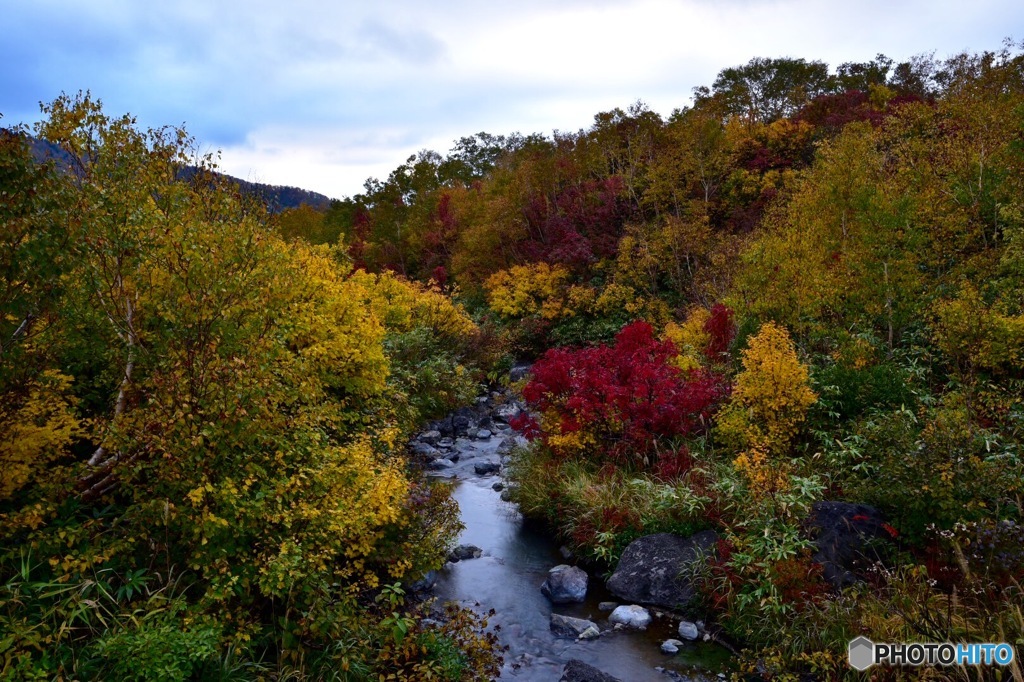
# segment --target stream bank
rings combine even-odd
[[[539,590],[552,567],[566,562],[554,537],[526,522],[514,504],[502,500],[501,467],[516,444],[524,443],[504,422],[522,408],[514,403],[499,404],[500,397],[493,396],[433,424],[413,442],[412,450],[422,458],[430,475],[452,481],[464,528],[458,543],[479,548],[481,556],[448,563],[438,574],[433,593],[440,603],[455,602],[479,612],[496,611],[489,620],[506,650],[502,678],[544,681],[559,681],[566,662],[576,658],[624,681],[663,682],[671,677],[698,680],[715,680],[730,655],[715,644],[687,641],[674,656],[661,653],[660,644],[677,636],[675,619],[657,616],[645,631],[617,630],[607,621],[609,613],[598,608],[602,602],[616,602],[599,575],[591,575],[585,601],[580,603],[553,605]],[[550,626],[552,613],[591,620],[603,631],[600,637],[586,641],[556,636]]]

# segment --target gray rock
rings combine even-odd
[[[527,377],[530,373],[533,366],[528,364],[526,365],[518,365],[511,368],[509,372],[509,378],[511,382],[516,382]]]
[[[478,462],[474,464],[474,470],[476,474],[483,476],[497,474],[500,470],[500,464],[496,462]]]
[[[450,416],[446,418],[432,422],[428,426],[427,431],[438,431],[443,437],[452,435],[453,430]]]
[[[622,625],[627,628],[644,630],[652,622],[652,618],[649,612],[641,606],[637,605],[621,605],[614,610],[609,617],[609,622]]]
[[[521,414],[523,409],[515,402],[510,402],[498,406],[494,411],[494,418],[503,421],[507,423]]]
[[[679,647],[684,643],[676,639],[668,639],[661,644],[660,649],[664,654],[675,654],[679,652]]]
[[[592,628],[598,629],[596,624],[589,620],[552,613],[550,617],[550,628],[556,636],[563,637],[578,638],[585,632]]]
[[[705,555],[712,553],[719,536],[711,530],[698,533],[688,539],[664,532],[639,538],[626,547],[613,574],[606,583],[609,591],[617,597],[625,601],[659,606],[676,610],[685,610],[695,598],[695,592],[689,580],[680,574],[685,568]]]
[[[512,428],[508,424],[502,423],[498,423],[493,426],[498,431],[505,432],[510,430]]]
[[[479,439],[484,440],[491,438],[492,434],[491,430],[485,429],[478,429],[475,437]]]
[[[438,443],[442,436],[440,432],[436,430],[429,430],[419,434],[418,440],[435,446]]]
[[[579,635],[578,639],[583,640],[588,640],[598,638],[601,634],[599,630],[596,625],[587,628],[586,630]]]
[[[463,544],[456,547],[449,555],[448,560],[455,563],[461,560],[466,560],[478,558],[482,555],[482,551],[480,548],[470,544]]]
[[[413,592],[427,592],[433,588],[437,581],[438,575],[436,571],[428,571],[421,579],[412,583],[409,587]]]
[[[467,438],[471,439],[475,439],[479,437],[480,429],[474,427],[467,428],[465,433]]]
[[[554,604],[579,603],[585,600],[588,583],[588,576],[586,572],[576,566],[560,565],[550,569],[547,578],[541,586],[541,592]]]
[[[449,449],[453,447],[454,443],[453,439],[449,437],[445,437],[440,439],[437,443],[437,447],[444,449]]]
[[[470,450],[474,449],[472,441],[466,438],[461,437],[456,439],[454,444],[455,448],[463,450]]]
[[[559,682],[622,682],[617,678],[609,675],[592,666],[577,659],[571,659],[566,664],[563,670],[563,674]]]
[[[451,459],[445,458],[434,459],[430,464],[430,468],[439,470],[443,469],[447,469],[455,466]]]
[[[858,581],[860,572],[883,558],[879,552],[880,548],[892,543],[893,539],[886,530],[883,516],[872,506],[842,502],[822,501],[813,504],[807,526],[817,551],[811,558],[823,568],[822,576],[834,587],[840,588]]]
[[[505,502],[511,502],[511,495],[509,490],[505,488],[500,495],[500,499]]]
[[[472,423],[468,417],[462,416],[456,416],[452,418],[453,430],[457,433],[464,433],[467,429],[471,427]]]
[[[427,443],[416,441],[410,444],[410,449],[415,455],[429,459],[434,459],[441,456],[441,453],[436,449]]]
[[[504,488],[504,484],[502,482],[498,481],[499,482],[495,482],[491,487],[495,491],[501,492]]]
[[[494,430],[494,422],[491,416],[485,416],[480,419],[477,425],[480,429]]]
[[[573,553],[567,546],[563,545],[559,547],[559,553],[565,561],[570,561],[573,559]]]
[[[687,621],[683,621],[679,623],[678,631],[679,635],[684,639],[693,641],[699,638],[700,634],[698,626],[694,623]]]
[[[616,602],[605,601],[598,604],[598,610],[604,612],[612,611],[620,605]]]

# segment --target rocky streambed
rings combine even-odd
[[[505,482],[501,474],[513,449],[526,442],[507,423],[522,411],[523,406],[496,393],[429,426],[409,445],[431,475],[452,480],[465,529],[450,562],[427,583],[440,603],[453,601],[482,612],[496,611],[490,621],[507,650],[501,677],[536,681],[617,679],[641,682],[663,682],[667,679],[717,679],[729,653],[713,643],[703,641],[699,623],[689,623],[681,628],[679,619],[661,611],[626,602],[610,593],[599,575],[585,575],[550,535],[526,522],[513,505],[502,498]]]

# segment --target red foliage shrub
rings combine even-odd
[[[663,440],[706,430],[712,412],[729,391],[722,376],[705,370],[682,371],[670,362],[677,351],[671,342],[657,340],[649,323],[637,321],[620,330],[613,345],[576,349],[551,349],[533,366],[533,377],[523,392],[524,398],[541,413],[557,415],[557,425],[544,424],[546,428],[557,428],[557,433],[541,433],[544,438],[582,431],[598,441],[598,453],[616,461],[628,460],[654,465],[659,451],[665,450]]]
[[[674,452],[664,453],[658,458],[656,465],[657,475],[662,481],[669,482],[677,480],[683,477],[691,471],[694,462],[688,448],[684,445]]]
[[[710,309],[710,315],[703,328],[710,336],[710,340],[704,354],[711,360],[716,360],[722,355],[727,353],[736,333],[736,326],[734,322],[734,315],[732,309],[722,303],[717,303]]]

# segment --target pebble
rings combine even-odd
[[[684,643],[676,639],[668,639],[661,644],[660,649],[664,654],[675,654],[679,652],[679,647]]]

